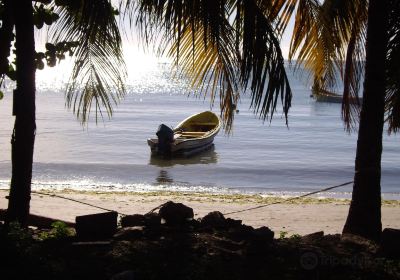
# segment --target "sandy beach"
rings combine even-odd
[[[124,214],[146,213],[163,203],[170,200],[183,203],[193,208],[197,219],[212,211],[218,211],[226,213],[277,202],[284,200],[278,197],[263,197],[256,195],[223,195],[203,193],[178,193],[174,192],[140,193],[110,193],[80,192],[66,191],[55,192],[41,191],[43,192],[69,198],[101,207],[114,210]],[[322,230],[327,234],[340,233],[344,224],[348,212],[349,200],[306,198],[288,202],[280,203],[249,211],[227,215],[229,217],[242,220],[246,224],[256,227],[269,226],[278,236],[282,232],[287,232],[287,235],[296,234],[306,234]],[[62,220],[74,222],[75,216],[93,213],[103,212],[103,210],[79,203],[48,195],[33,194],[31,202],[31,213]],[[382,208],[382,227],[400,228],[400,201],[384,201]],[[0,190],[0,209],[6,209],[8,190]]]

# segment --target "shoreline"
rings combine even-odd
[[[114,185],[111,183],[95,183],[77,180],[66,183],[60,182],[40,182],[32,181],[32,190],[39,191],[58,192],[91,193],[96,194],[100,193],[119,194],[139,194],[143,195],[162,194],[168,194],[202,196],[216,196],[237,197],[248,198],[246,197],[279,198],[287,198],[301,196],[305,196],[318,200],[325,199],[338,201],[345,200],[350,201],[352,196],[352,191],[332,191],[331,189],[339,188],[350,184],[346,184],[330,187],[318,189],[298,190],[299,189],[292,190],[288,189],[282,190],[278,190],[251,188],[236,188],[196,186],[190,186],[162,184],[134,184],[121,187],[119,184]],[[400,192],[382,192],[381,196],[383,203],[388,203],[400,201]],[[0,180],[0,191],[9,191],[10,180]],[[307,196],[312,192],[316,192],[310,196]]]
[[[255,227],[268,226],[275,232],[275,237],[279,237],[280,233],[290,234],[307,234],[318,231],[324,231],[326,235],[340,233],[347,217],[350,199],[341,199],[309,197],[288,201],[281,197],[243,194],[223,194],[161,191],[155,192],[113,192],[79,191],[73,190],[39,191],[50,195],[38,194],[35,189],[32,194],[31,207],[31,213],[57,219],[73,222],[76,216],[103,212],[105,211],[93,207],[57,197],[60,196],[116,211],[122,214],[145,214],[160,205],[170,200],[182,203],[193,208],[196,218],[200,218],[212,211],[219,211],[223,213],[228,213],[254,207],[262,206],[266,204],[272,204],[265,207],[229,215],[227,217],[242,220],[244,224]],[[382,227],[400,228],[400,200],[383,200],[382,207]],[[0,209],[6,209],[8,189],[0,189]]]

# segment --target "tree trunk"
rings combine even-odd
[[[14,10],[15,27],[16,37],[16,78],[17,86],[14,95],[13,113],[15,116],[15,123],[11,141],[12,149],[11,153],[12,163],[12,174],[7,217],[7,222],[18,221],[21,225],[26,226],[29,213],[30,203],[31,186],[33,155],[36,125],[35,122],[35,73],[36,69],[35,60],[35,50],[32,0],[20,0]]]
[[[384,119],[385,77],[385,64],[387,43],[388,13],[389,5],[387,0],[369,0],[367,36],[366,41],[366,62],[363,101],[360,118],[355,165],[355,172],[352,199],[347,220],[343,229],[343,233],[359,235],[372,240],[379,241],[382,229],[381,218],[381,167],[382,139]]]

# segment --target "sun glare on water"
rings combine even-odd
[[[150,79],[153,73],[157,71],[160,63],[168,63],[171,61],[164,57],[158,57],[150,51],[147,52],[129,44],[123,48],[127,76],[126,79],[126,84],[134,83],[135,85],[138,80],[143,80]],[[74,64],[73,58],[67,57],[66,59],[60,62],[54,67],[46,67],[42,70],[37,70],[36,77],[37,85],[39,89],[57,90],[64,89],[70,78]]]

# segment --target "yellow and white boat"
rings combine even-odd
[[[221,122],[219,117],[211,111],[206,111],[190,116],[181,122],[173,129],[163,124],[160,125],[156,134],[158,138],[151,138],[147,140],[149,146],[150,146],[152,154],[161,154],[165,155],[178,154],[182,154],[186,156],[200,152],[209,148],[213,145],[214,138],[218,133],[221,127]]]

